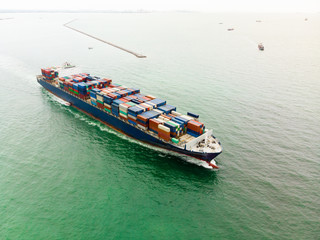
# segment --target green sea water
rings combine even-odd
[[[320,233],[320,143],[320,26],[320,14],[220,14],[188,13],[105,14],[53,14],[0,14],[0,18],[9,17],[14,19],[0,21],[0,239],[319,239]],[[64,61],[69,61],[92,75],[111,78],[114,82],[141,89],[143,93],[165,99],[183,113],[190,111],[200,114],[200,119],[222,143],[225,151],[215,159],[220,167],[218,171],[208,169],[194,160],[151,147],[124,136],[77,110],[64,105],[40,86],[35,77],[42,67],[61,65]],[[61,26],[74,18],[78,19],[71,26],[147,56],[141,59]],[[265,52],[258,51],[258,42],[264,42]]]

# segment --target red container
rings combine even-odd
[[[126,121],[127,121],[127,118],[126,118],[119,114],[120,118]]]
[[[98,102],[97,101],[97,106],[102,109],[104,109],[104,105]]]
[[[112,98],[115,99],[117,98],[117,96],[111,93],[110,93],[106,95],[110,97]]]
[[[148,119],[144,117],[139,114],[138,116],[137,114],[137,119],[142,120],[140,121],[147,122],[148,120]]]
[[[130,97],[134,99],[137,99],[137,96],[135,96],[131,95]]]
[[[123,98],[118,99],[125,102],[130,102],[128,100],[124,98]]]
[[[166,132],[163,130],[162,129],[158,129],[158,136],[162,139],[166,141],[170,141],[171,137],[170,139],[170,132]]]
[[[131,118],[129,114],[128,116],[128,119],[136,123],[138,122],[136,120]]]
[[[204,124],[194,120],[190,120],[187,125],[187,128],[198,133],[202,133],[203,131]]]
[[[146,108],[147,111],[151,110],[151,106],[147,104],[142,103],[138,105],[141,106],[145,108]]]
[[[171,120],[172,117],[165,115],[161,114],[161,116],[169,120]]]
[[[147,97],[143,97],[141,98],[147,101],[153,100],[152,99]]]
[[[112,81],[111,79],[103,78],[104,81],[106,81],[107,85],[110,85]]]
[[[154,130],[157,131],[158,131],[158,125],[161,124],[160,122],[155,119],[149,119],[149,128]]]

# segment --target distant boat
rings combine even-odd
[[[308,21],[308,18],[305,18],[305,21]]]
[[[72,65],[68,62],[65,62],[62,67],[63,69],[74,68],[75,66],[76,65]]]
[[[230,28],[226,30],[230,31],[233,31],[235,29],[233,28]]]
[[[256,22],[263,22],[260,20],[256,20]]]
[[[93,47],[88,47],[89,50],[93,49]]]
[[[219,24],[223,24],[221,21]]]
[[[264,47],[262,43],[260,43],[259,42],[258,47],[260,51],[264,51]]]

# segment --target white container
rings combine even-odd
[[[154,107],[150,104],[146,103],[143,103],[148,106],[149,106],[150,110],[154,109],[152,108]]]
[[[152,109],[155,111],[161,114],[163,114],[163,111],[156,109]]]
[[[163,124],[165,121],[161,119],[157,118],[155,119],[161,124]]]
[[[136,120],[137,118],[129,114],[128,117],[130,117],[130,119]]]
[[[97,100],[101,101],[102,103],[103,101],[103,97],[97,94],[96,97],[97,95]]]
[[[127,112],[129,107],[122,104],[120,104],[119,106],[119,110],[120,109],[125,112]]]
[[[147,130],[147,127],[145,127],[139,124],[137,124],[138,127],[144,130]]]
[[[170,120],[161,116],[159,116],[158,119],[160,119],[164,121],[165,122],[169,121]]]
[[[157,97],[155,97],[151,95],[150,95],[145,96],[152,99],[152,100],[156,98]]]
[[[172,111],[171,114],[175,116],[181,116],[182,114],[178,112],[174,111]]]
[[[180,116],[188,120],[195,120],[193,117],[185,115],[182,115]]]
[[[121,113],[119,113],[119,115],[125,118],[127,118],[127,115],[125,115]]]
[[[160,129],[165,131],[166,132],[170,132],[170,128],[167,127],[163,125],[159,124],[158,127]]]
[[[111,105],[110,105],[106,103],[104,103],[104,106],[110,108],[111,108]]]

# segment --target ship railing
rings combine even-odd
[[[185,144],[185,149],[188,150],[192,150],[194,147],[195,146],[201,141],[212,135],[212,130],[210,130],[208,131],[196,138],[192,140]]]

